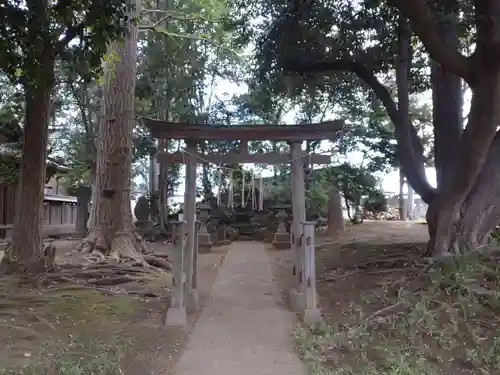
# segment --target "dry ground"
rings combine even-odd
[[[0,282],[0,374],[51,374],[58,375],[123,374],[127,375],[170,374],[172,366],[178,356],[198,316],[190,315],[190,323],[186,329],[164,327],[163,320],[171,285],[171,275],[166,274],[147,280],[145,284],[140,286],[142,297],[122,294],[124,287],[130,291],[131,286],[95,289],[70,287],[64,288],[29,289],[21,287],[4,277]],[[201,303],[210,290],[228,248],[217,248],[210,254],[199,254],[199,280]],[[68,254],[78,242],[58,240],[55,244],[57,248],[57,259],[64,260],[71,258]],[[159,251],[169,252],[165,244],[149,244]],[[154,292],[162,298],[148,298],[146,291]]]
[[[439,374],[448,375],[473,374],[477,375],[500,374],[500,255],[461,257],[443,267],[433,269],[420,255],[427,239],[426,225],[379,221],[368,222],[349,227],[339,240],[334,241],[318,236],[316,243],[320,244],[317,254],[318,295],[326,324],[314,333],[300,326],[296,333],[298,349],[310,366],[312,375],[346,375],[351,374],[374,375],[390,374],[395,375]],[[290,283],[291,253],[286,251],[270,251],[277,278],[284,290]]]

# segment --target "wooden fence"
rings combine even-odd
[[[49,236],[61,236],[68,235],[74,232],[77,212],[77,198],[72,196],[64,196],[52,194],[45,194],[44,205],[44,235]],[[15,210],[15,203],[17,186],[15,185],[4,185],[0,186],[0,239],[8,239],[11,234]]]

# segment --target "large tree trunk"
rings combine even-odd
[[[48,130],[51,108],[50,88],[43,87],[27,90],[26,99],[26,116],[23,143],[23,153],[16,197],[16,205],[11,246],[4,256],[0,270],[1,274],[17,272],[39,273],[44,271],[50,265],[50,260],[44,258],[42,249],[43,245],[42,237],[44,192],[46,169]]]
[[[42,247],[43,209],[48,136],[48,130],[52,109],[51,93],[53,89],[54,81],[55,57],[53,47],[44,37],[43,28],[47,24],[48,10],[48,4],[46,0],[34,0],[26,3],[31,15],[28,25],[27,35],[32,44],[31,50],[27,51],[28,57],[37,62],[36,66],[29,66],[31,75],[24,86],[26,102],[25,106],[25,121],[23,141],[23,154],[21,164],[16,197],[16,205],[11,246],[6,252],[0,266],[0,274],[19,272],[35,274],[44,271],[53,264],[53,260],[44,256]]]
[[[497,145],[495,137],[500,118],[500,63],[493,56],[497,49],[498,42],[495,37],[500,31],[498,24],[500,17],[500,5],[496,2],[489,2],[483,6],[476,5],[477,33],[477,45],[476,50],[470,61],[470,73],[468,77],[472,93],[471,108],[468,123],[458,142],[458,128],[462,127],[460,82],[457,78],[442,76],[440,83],[447,88],[441,95],[442,102],[437,109],[442,113],[441,122],[435,127],[445,127],[447,122],[454,121],[450,126],[455,128],[450,134],[456,144],[448,147],[439,145],[435,148],[444,147],[448,152],[451,147],[452,156],[444,158],[447,164],[439,165],[447,173],[440,173],[441,179],[437,197],[430,207],[427,216],[429,227],[430,239],[428,252],[438,255],[450,251],[465,251],[473,249],[487,241],[489,234],[496,224],[496,218],[489,215],[496,210],[495,186],[497,174],[494,167],[489,165],[493,162]],[[450,22],[447,27],[454,32],[455,26]],[[448,131],[442,130],[442,138],[448,137]],[[484,19],[496,20],[496,22],[483,22]]]
[[[467,202],[476,202],[485,198],[490,200],[491,209],[493,209],[494,196],[486,197],[488,189],[484,189],[489,185],[494,185],[495,175],[485,174],[482,181],[480,173],[484,173],[489,168],[486,162],[496,147],[491,143],[495,137],[497,127],[500,120],[499,115],[500,79],[500,65],[491,64],[478,74],[478,84],[472,90],[471,112],[468,125],[463,134],[456,163],[460,168],[456,168],[449,182],[444,181],[435,200],[428,210],[427,217],[431,239],[429,245],[429,252],[436,254],[452,251],[471,249],[475,247],[476,243],[457,242],[457,238],[474,237],[474,233],[466,234],[467,228],[472,228],[469,224],[461,222],[468,216],[471,221],[480,220],[483,213],[474,209],[470,209],[478,215],[475,220],[471,213],[466,212],[469,207]],[[483,203],[482,208],[487,209]],[[486,221],[481,225],[487,225]],[[457,229],[460,233],[454,233]]]
[[[500,160],[500,133],[498,133],[490,148],[487,159],[475,184],[461,208],[461,213],[460,220],[456,227],[455,237],[456,247],[462,249],[476,249],[481,246],[487,244],[490,240],[490,234],[500,223],[500,165],[498,161]]]
[[[143,261],[140,253],[143,249],[143,242],[135,233],[133,225],[130,194],[131,186],[132,148],[132,134],[135,122],[134,111],[134,101],[136,74],[137,28],[132,22],[128,26],[124,43],[118,41],[110,44],[110,51],[118,56],[118,61],[112,65],[108,62],[104,68],[106,78],[102,100],[103,110],[102,122],[98,130],[97,168],[95,200],[91,214],[95,216],[92,225],[89,229],[89,234],[82,247],[84,253],[97,253],[115,258],[123,257]]]
[[[497,160],[500,160],[500,133],[497,133],[488,153],[487,158],[478,177],[472,189],[460,207],[458,214],[455,219],[451,224],[451,234],[446,240],[448,241],[445,249],[429,247],[428,255],[434,254],[438,255],[447,251],[468,251],[475,250],[489,243],[491,233],[500,223],[500,165]],[[436,246],[436,239],[435,234],[438,230],[438,221],[439,216],[447,213],[442,211],[435,214],[436,206],[431,206],[427,215],[427,219],[431,234],[435,235],[431,237],[430,246]]]
[[[462,131],[462,101],[461,78],[447,71],[435,62],[431,62],[431,82],[432,88],[433,110],[434,148],[434,153],[437,185],[438,189],[444,184],[449,183],[453,177]],[[456,33],[453,32],[456,44]],[[452,34],[449,38],[453,38]]]
[[[337,188],[332,188],[329,198],[328,206],[328,210],[327,225],[328,225],[327,232],[327,236],[335,238],[336,237],[345,230],[345,225],[344,221],[342,205],[341,200],[341,196]]]

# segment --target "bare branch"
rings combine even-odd
[[[154,23],[152,27],[165,23],[166,21],[173,20],[186,22],[189,21],[204,21],[210,23],[217,23],[218,21],[207,18],[200,14],[196,13],[190,13],[176,12],[171,10],[153,9],[148,10],[143,10],[143,12],[148,13],[161,13],[166,14],[162,18]]]
[[[240,58],[244,55],[239,54],[232,49],[226,46],[220,44],[210,38],[205,37],[200,35],[192,34],[182,34],[171,32],[164,28],[156,26],[140,26],[138,31],[151,31],[159,33],[173,38],[188,39],[196,40],[200,41],[204,41],[208,43],[217,48],[227,51],[231,53],[236,57]]]
[[[468,58],[447,43],[439,29],[429,9],[424,0],[395,0],[395,2],[400,9],[410,21],[413,32],[417,35],[424,45],[432,59],[440,64],[449,71],[461,77],[469,83],[472,79],[472,66]]]

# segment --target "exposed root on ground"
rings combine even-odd
[[[56,249],[55,246],[49,244],[43,248],[43,252],[38,253],[24,259],[17,258],[12,252],[12,248],[9,246],[6,250],[0,264],[0,276],[16,274],[31,275],[36,275],[45,272],[54,268],[55,264]]]
[[[102,231],[94,230],[82,242],[74,254],[82,254],[77,263],[55,264],[56,247],[50,245],[45,248],[43,254],[33,259],[20,261],[13,258],[8,251],[4,257],[0,271],[4,274],[18,274],[22,283],[29,283],[41,286],[49,286],[56,283],[73,284],[89,286],[111,286],[130,283],[145,284],[148,280],[152,280],[171,270],[171,263],[166,253],[147,252],[143,239],[133,231],[125,232],[117,232],[112,239],[107,239]]]
[[[50,270],[35,277],[20,276],[17,282],[19,286],[33,285],[37,287],[47,288],[55,292],[68,290],[89,289],[112,295],[127,295],[151,298],[164,298],[164,291],[169,291],[169,281],[161,279],[165,273],[163,269],[151,266],[144,267],[144,263],[131,261],[118,263],[113,263],[106,261],[90,262],[84,264],[73,264],[67,263],[58,265]],[[10,296],[5,299],[18,299],[18,296]],[[2,305],[2,297],[0,293],[0,309]]]
[[[112,239],[107,239],[102,231],[97,229],[90,232],[88,236],[84,239],[76,251],[82,254],[86,255],[86,259],[90,262],[99,263],[106,262],[112,264],[115,270],[119,264],[122,270],[128,270],[139,267],[142,271],[153,268],[169,271],[171,270],[171,264],[166,254],[150,252],[147,251],[145,243],[142,237],[132,230],[128,232],[117,232]],[[122,278],[123,282],[127,282],[125,278]]]
[[[124,263],[120,264],[102,263],[97,264],[79,265],[62,265],[56,270],[44,274],[38,278],[37,282],[42,285],[57,282],[65,282],[77,284],[105,286],[109,286],[134,282],[141,283],[147,276],[156,273],[153,269],[149,270],[144,268],[142,263]]]

